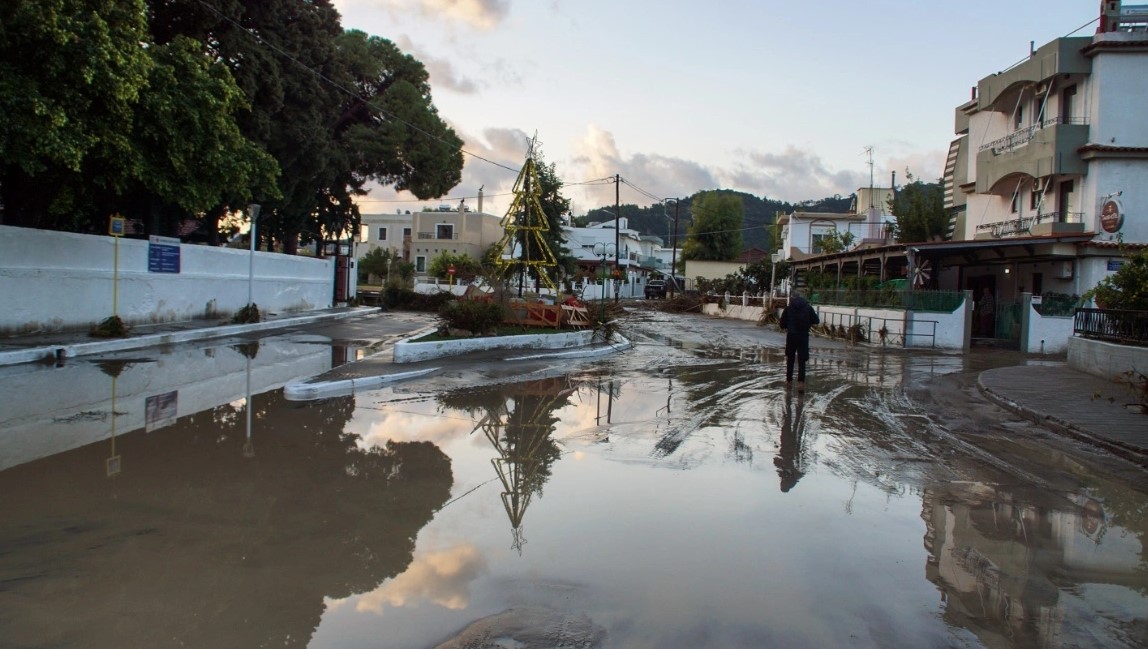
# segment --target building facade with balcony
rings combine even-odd
[[[954,289],[991,290],[999,300],[1018,300],[1023,293],[1081,294],[1119,267],[1119,242],[1141,244],[1148,241],[1148,121],[1143,118],[1148,95],[1148,6],[1129,7],[1118,1],[1102,1],[1100,25],[1093,36],[1060,38],[1034,49],[1026,59],[1002,71],[983,77],[972,90],[970,100],[955,108],[955,140],[951,143],[944,177],[946,205],[954,219],[953,241],[918,246],[940,266],[959,268]]]

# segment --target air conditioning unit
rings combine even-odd
[[[1041,178],[1035,178],[1032,184],[1032,192],[1039,193],[1044,191],[1046,187],[1046,181]]]
[[[1074,261],[1064,261],[1056,264],[1055,275],[1056,279],[1068,280],[1073,278]]]

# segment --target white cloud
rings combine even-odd
[[[582,139],[575,144],[571,169],[561,174],[567,182],[574,183],[621,175],[627,182],[656,197],[672,197],[689,195],[699,190],[717,188],[717,182],[714,173],[697,162],[655,154],[635,154],[627,156],[620,152],[612,133],[592,125]],[[584,209],[613,204],[615,188],[611,185],[591,185],[576,188],[582,195]],[[625,185],[621,189],[621,202],[648,205],[654,200]]]
[[[476,29],[489,30],[499,25],[510,12],[510,0],[376,0],[375,5],[388,10],[396,16],[413,10],[426,19],[458,22]],[[344,14],[348,5],[361,3],[356,0],[340,0],[335,4]]]
[[[460,73],[449,60],[433,56],[424,49],[419,47],[410,37],[404,35],[395,40],[397,46],[403,51],[410,54],[423,63],[428,72],[432,89],[446,89],[462,94],[475,94],[478,89],[478,84]]]

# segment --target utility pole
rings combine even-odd
[[[678,233],[678,227],[680,211],[680,199],[675,198],[675,209],[674,226],[672,242],[671,277],[672,281],[671,286],[671,297],[673,297],[676,286],[676,253]]]
[[[615,178],[616,194],[615,227],[615,304],[619,303],[617,283],[620,279],[620,236],[621,217],[620,210],[620,175],[616,173]]]

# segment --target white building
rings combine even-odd
[[[952,288],[993,291],[1000,302],[1018,300],[1022,293],[1082,294],[1119,267],[1118,239],[1128,243],[1148,243],[1148,120],[1144,119],[1148,91],[1148,6],[1128,7],[1117,1],[1102,1],[1100,26],[1093,36],[1060,38],[1032,50],[1024,61],[983,78],[973,87],[970,100],[956,108],[955,131],[945,175],[946,204],[954,213],[954,241],[918,247],[938,263],[958,269]]]

